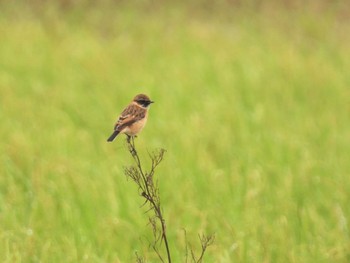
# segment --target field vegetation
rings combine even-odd
[[[204,262],[294,262],[330,262],[345,263],[350,261],[350,116],[350,10],[347,1],[256,1],[202,1],[129,2],[57,1],[0,1],[0,261],[5,263],[24,262],[135,262],[135,252],[146,257],[150,263],[159,261],[146,240],[152,236],[136,186],[124,176],[124,168],[132,163],[123,135],[111,144],[106,142],[117,116],[136,93],[147,93],[156,103],[151,107],[148,125],[136,140],[139,155],[147,166],[148,151],[163,147],[167,151],[157,171],[164,216],[174,262],[184,262],[185,228],[188,241],[198,246],[198,234],[215,234],[215,241],[205,254]]]

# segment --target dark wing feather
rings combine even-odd
[[[115,130],[120,131],[122,131],[125,127],[133,124],[133,123],[138,121],[145,117],[146,113],[146,110],[140,109],[140,107],[136,105],[132,104],[125,108],[124,110],[121,114],[116,124],[115,125]]]

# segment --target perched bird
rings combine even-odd
[[[114,127],[114,131],[111,136],[106,140],[111,143],[119,133],[124,133],[131,137],[137,135],[143,128],[147,122],[149,106],[153,103],[147,95],[143,94],[137,94],[134,98],[130,104],[124,109]]]

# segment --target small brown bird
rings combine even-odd
[[[106,140],[111,143],[119,133],[124,133],[132,137],[138,134],[144,127],[147,121],[148,116],[148,112],[150,104],[154,103],[147,95],[143,94],[137,94],[134,98],[130,104],[124,109],[114,127],[114,131],[111,136]]]

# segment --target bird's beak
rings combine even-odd
[[[150,101],[150,103],[155,103],[155,101]]]

